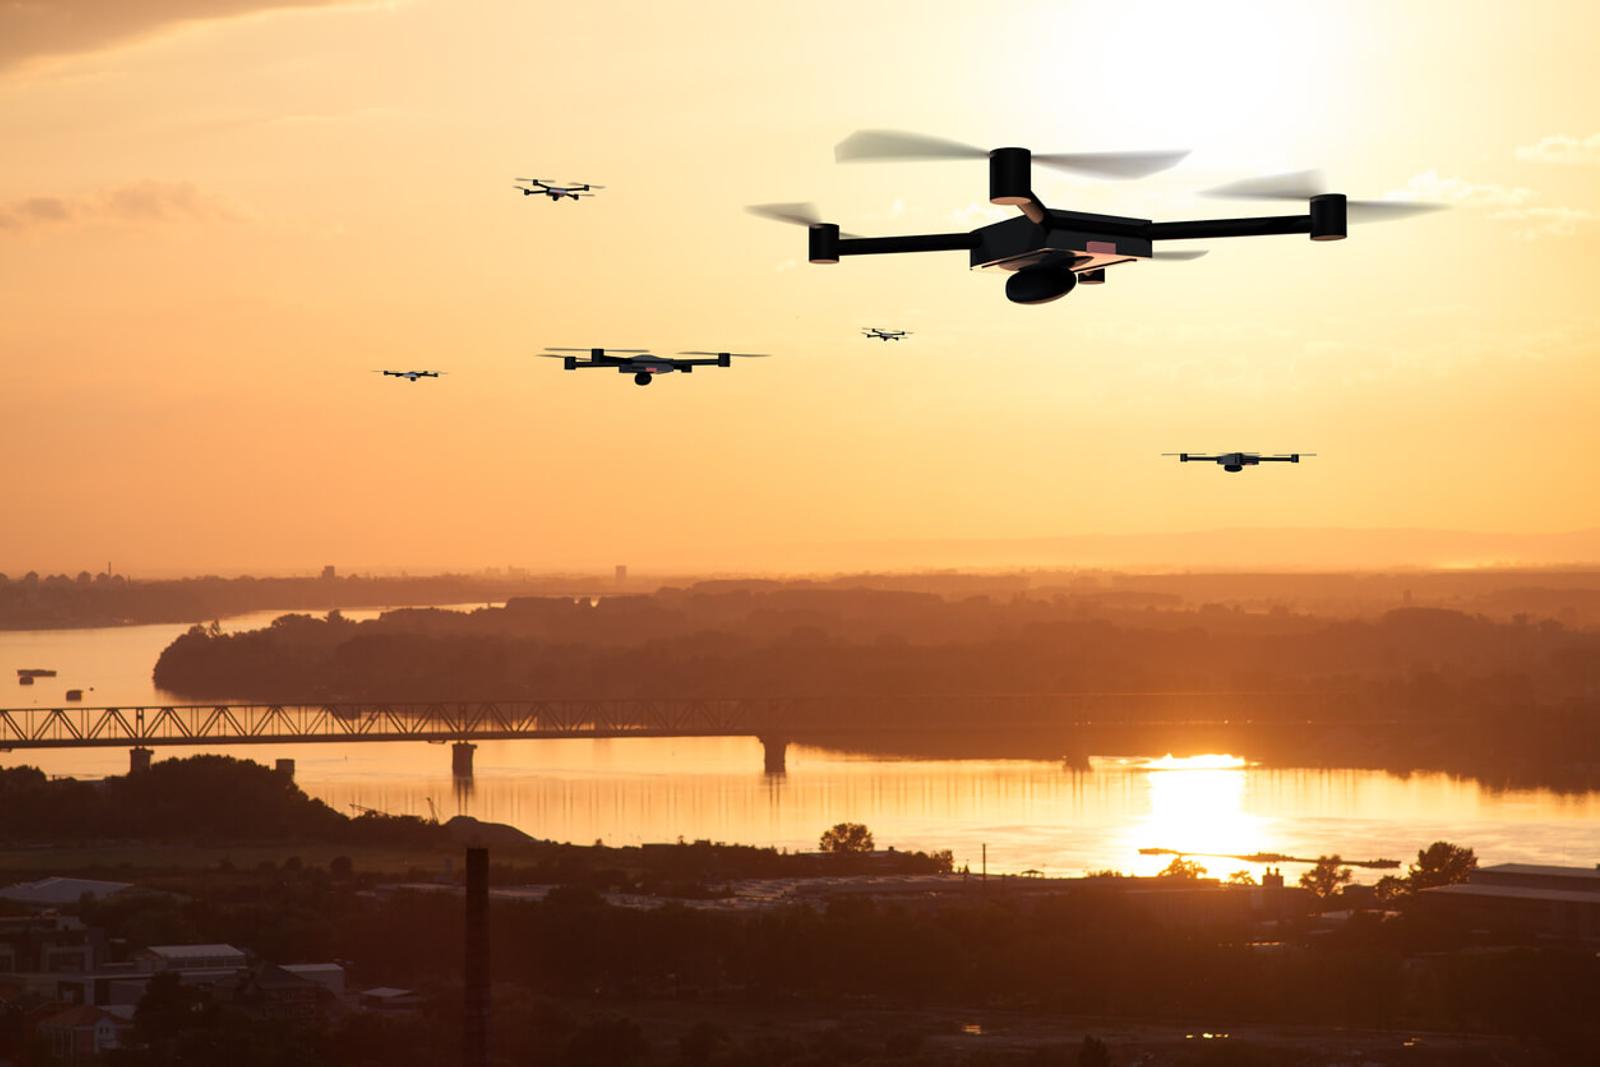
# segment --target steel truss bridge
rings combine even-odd
[[[817,698],[570,700],[396,703],[281,703],[0,709],[0,751],[54,748],[188,746],[285,743],[426,741],[439,743],[518,739],[730,736],[785,740],[805,735],[967,729],[1057,729],[1119,725],[1252,725],[1253,714],[1271,707],[1279,724],[1285,707],[1298,709],[1304,726],[1378,725],[1352,708],[1345,694],[1290,692],[1151,692]]]

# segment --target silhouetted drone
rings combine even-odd
[[[437,378],[446,372],[422,370],[401,371],[387,370],[373,371],[387,376],[402,378],[414,383],[421,378]]]
[[[897,341],[911,335],[911,331],[899,330],[890,330],[874,327],[870,328],[863,328],[862,332],[864,336],[885,341]]]
[[[869,238],[843,235],[837,225],[821,221],[811,204],[756,204],[747,210],[762,217],[809,226],[808,259],[815,264],[837,264],[842,256],[967,250],[971,267],[1013,272],[1006,285],[1007,298],[1021,304],[1041,304],[1064,296],[1080,282],[1101,284],[1107,266],[1147,259],[1189,260],[1206,254],[1198,250],[1156,254],[1152,243],[1158,241],[1307,233],[1316,242],[1344,239],[1349,218],[1373,222],[1436,209],[1436,205],[1387,200],[1350,202],[1343,194],[1325,192],[1318,174],[1307,172],[1238,182],[1208,191],[1211,196],[1309,201],[1308,215],[1166,222],[1047,208],[1031,188],[1031,164],[1036,162],[1062,170],[1104,178],[1127,179],[1147,176],[1177,164],[1188,151],[1155,151],[1032,155],[1027,148],[1010,147],[987,150],[946,139],[896,131],[864,130],[851,135],[835,147],[837,161],[918,160],[988,157],[990,203],[1015,206],[1023,215],[968,232]]]
[[[1271,455],[1265,455],[1249,452],[1236,452],[1214,455],[1209,455],[1181,452],[1177,453],[1163,453],[1164,456],[1178,456],[1181,462],[1214,462],[1222,466],[1225,471],[1238,473],[1246,466],[1258,465],[1265,462],[1280,462],[1299,463],[1302,457],[1316,456],[1316,453],[1295,453]]]
[[[768,354],[696,351],[679,352],[678,356],[711,357],[682,359],[654,356],[646,350],[632,349],[576,348],[548,347],[540,356],[563,360],[565,370],[596,368],[609,368],[625,374],[633,373],[635,385],[648,386],[655,376],[676,371],[690,374],[696,366],[731,367],[731,358],[767,358]],[[589,359],[585,360],[561,353],[589,353]]]
[[[521,183],[513,186],[525,196],[541,194],[555,202],[568,197],[575,200],[593,197],[592,190],[604,189],[604,186],[585,183],[574,183],[564,186],[555,184],[548,180],[529,178],[518,178],[513,181]]]

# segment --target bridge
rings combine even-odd
[[[514,739],[749,736],[762,740],[768,772],[782,772],[788,740],[805,735],[964,729],[1066,729],[1112,725],[1250,725],[1255,711],[1288,706],[1305,714],[1304,725],[1343,726],[1378,724],[1352,715],[1347,695],[1334,692],[1191,692],[1070,693],[823,698],[658,699],[224,704],[0,709],[0,751],[130,746],[132,770],[148,768],[154,747],[416,741],[453,744],[453,771],[470,777],[476,742]]]

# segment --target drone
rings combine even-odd
[[[422,378],[438,378],[445,372],[438,371],[420,370],[401,371],[385,369],[380,371],[373,371],[383,375],[406,379],[413,383]]]
[[[1250,452],[1235,452],[1213,455],[1181,452],[1177,453],[1163,453],[1164,456],[1178,456],[1181,462],[1214,462],[1222,466],[1225,471],[1235,473],[1242,471],[1245,467],[1270,462],[1280,462],[1299,463],[1302,457],[1316,456],[1316,453],[1295,453],[1268,455]]]
[[[1078,174],[1111,179],[1142,178],[1171,167],[1187,156],[1188,151],[1153,151],[1034,154],[1024,147],[985,149],[941,138],[890,130],[858,130],[835,147],[837,162],[988,158],[990,203],[1017,207],[1021,216],[966,232],[864,238],[842,233],[838,225],[820,220],[812,205],[800,203],[752,205],[747,210],[759,216],[809,227],[808,258],[812,264],[836,264],[845,256],[946,251],[967,251],[971,268],[1009,272],[1005,296],[1017,304],[1042,304],[1063,297],[1080,283],[1101,284],[1109,266],[1145,260],[1191,260],[1206,254],[1202,249],[1155,253],[1154,244],[1161,241],[1297,234],[1306,234],[1314,241],[1343,240],[1350,220],[1379,221],[1432,211],[1443,205],[1390,200],[1362,201],[1327,191],[1316,171],[1240,181],[1207,191],[1209,196],[1307,201],[1308,214],[1166,222],[1048,208],[1032,190],[1031,167],[1035,163]]]
[[[624,374],[632,374],[636,385],[649,386],[656,375],[674,372],[690,373],[698,366],[730,367],[732,358],[766,358],[770,354],[697,351],[678,352],[678,356],[707,358],[676,358],[656,356],[643,349],[622,349],[548,347],[540,356],[563,360],[565,370],[596,368],[610,368]],[[588,359],[563,354],[588,352]]]
[[[556,202],[564,198],[576,199],[593,197],[593,190],[604,189],[604,186],[587,183],[572,183],[568,185],[559,185],[549,180],[532,178],[517,178],[513,187],[527,196],[536,194],[543,195]]]
[[[863,335],[869,338],[878,339],[882,341],[898,341],[910,335],[911,331],[899,330],[892,330],[873,327],[862,329]]]

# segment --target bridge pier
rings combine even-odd
[[[130,749],[130,774],[134,774],[149,770],[153,756],[153,749],[141,746]]]
[[[777,737],[763,737],[759,739],[763,747],[764,767],[764,773],[771,776],[781,776],[786,774],[786,753],[788,742],[787,738]]]
[[[461,741],[452,744],[452,774],[458,778],[473,778],[473,755],[477,746],[470,742]]]

